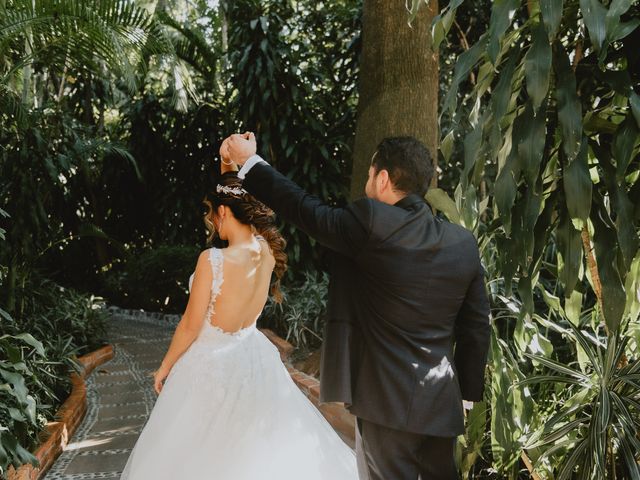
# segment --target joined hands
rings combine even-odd
[[[243,166],[250,157],[256,154],[257,146],[255,136],[252,132],[246,132],[243,134],[234,134],[226,138],[223,142],[220,148],[221,166],[221,173],[225,173],[231,171],[237,171],[238,166]]]

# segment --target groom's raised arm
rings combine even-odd
[[[368,240],[371,228],[371,200],[365,199],[354,202],[345,208],[331,207],[315,196],[308,193],[294,182],[274,169],[258,156],[253,156],[247,161],[238,174],[240,178],[244,178],[243,187],[251,194],[271,208],[285,220],[292,223],[322,244],[331,249],[351,257],[355,257]]]

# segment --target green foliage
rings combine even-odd
[[[486,462],[507,478],[517,478],[524,466],[520,460],[524,451],[544,478],[633,478],[637,476],[639,416],[635,372],[638,367],[637,323],[639,307],[637,268],[640,224],[640,125],[636,119],[639,52],[633,47],[640,38],[640,6],[624,1],[504,1],[493,2],[487,35],[481,35],[458,60],[443,107],[443,170],[461,171],[460,183],[452,188],[452,200],[439,190],[427,198],[452,220],[476,232],[490,276],[494,323],[490,368],[491,386],[487,400],[490,410],[487,443],[471,451],[483,457],[470,470],[470,475],[486,475]],[[433,26],[448,33],[452,25],[445,17],[463,8],[460,2],[450,2]],[[456,143],[461,146],[461,154],[456,157]]]
[[[9,269],[7,287],[3,292],[9,312],[15,308],[17,285],[25,281],[39,256],[56,242],[80,234],[82,230],[100,231],[100,227],[85,228],[93,216],[101,217],[100,207],[95,201],[96,186],[94,173],[98,162],[106,155],[122,156],[136,167],[134,160],[120,145],[105,135],[106,93],[110,88],[102,79],[118,79],[118,84],[130,92],[134,90],[144,69],[143,61],[153,54],[171,54],[172,47],[161,28],[149,13],[127,0],[112,0],[96,2],[73,0],[40,1],[6,0],[0,4],[0,143],[0,199],[12,215],[6,248],[0,249],[0,259]],[[97,256],[104,262],[106,245],[97,241]],[[91,96],[95,94],[101,97],[95,112]]]
[[[50,74],[63,75],[58,81],[64,81],[64,70],[69,69],[99,71],[104,63],[132,90],[137,85],[138,67],[143,57],[150,54],[171,52],[171,46],[156,22],[145,10],[126,0],[113,0],[94,2],[75,0],[6,0],[0,7],[0,55],[12,61],[2,63],[0,85],[14,85],[18,79],[24,81],[22,94],[23,100],[33,95],[28,84],[34,80],[30,77],[39,69],[48,69]]]
[[[577,471],[579,479],[591,479],[595,473],[599,478],[607,478],[610,471],[612,477],[637,478],[640,474],[637,456],[640,451],[640,441],[637,436],[640,423],[640,404],[637,397],[640,390],[640,360],[626,364],[626,348],[630,337],[597,338],[569,323],[571,331],[564,333],[588,360],[582,365],[565,364],[540,355],[527,355],[534,361],[546,367],[552,374],[536,376],[524,380],[522,384],[545,383],[566,385],[562,396],[564,400],[547,420],[528,440],[527,449],[547,447],[537,461],[540,465],[555,454],[563,459],[557,474],[557,480],[573,478],[572,473]],[[616,466],[611,455],[614,447],[621,461]]]
[[[47,422],[52,419],[58,407],[67,396],[70,388],[69,374],[79,367],[74,358],[102,345],[104,336],[104,304],[97,298],[84,296],[45,280],[36,280],[25,284],[18,293],[20,310],[14,319],[4,311],[0,323],[0,474],[4,473],[10,464],[16,466],[36,460],[29,452],[36,446],[38,435]]]
[[[318,348],[322,342],[329,280],[326,272],[319,276],[315,274],[307,273],[303,282],[283,288],[284,301],[281,305],[270,300],[265,309],[263,316],[263,325],[272,328],[287,340],[292,342],[297,348],[307,351]]]
[[[259,141],[260,153],[277,168],[315,194],[332,204],[343,202],[346,198],[350,172],[350,145],[355,127],[355,90],[358,68],[359,37],[356,33],[359,24],[360,10],[351,2],[300,2],[297,9],[287,2],[244,0],[229,4],[229,59],[233,84],[237,90],[232,97],[233,128],[254,131]],[[288,253],[292,265],[305,270],[317,263],[317,252],[312,241],[291,226],[283,226],[290,248]],[[290,18],[301,18],[296,25],[291,25]]]
[[[142,251],[138,254],[132,254],[130,258],[121,265],[115,266],[105,274],[105,292],[110,303],[129,308],[141,308],[151,311],[160,311],[174,313],[182,313],[185,309],[188,297],[188,281],[195,268],[199,250],[193,247],[170,246],[164,245]]]

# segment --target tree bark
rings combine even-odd
[[[431,49],[430,23],[438,10],[438,1],[431,0],[429,6],[423,6],[411,26],[408,25],[409,15],[403,0],[365,0],[363,14],[363,44],[360,77],[358,115],[354,147],[351,192],[352,199],[362,196],[372,156],[379,142],[385,137],[410,135],[422,141],[430,151],[436,164],[437,158],[438,132],[437,114],[438,100],[438,54]]]

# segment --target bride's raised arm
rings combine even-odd
[[[223,173],[238,171],[238,167],[236,163],[231,160],[228,153],[228,138],[222,142],[219,152],[221,161],[221,174],[225,174]]]

